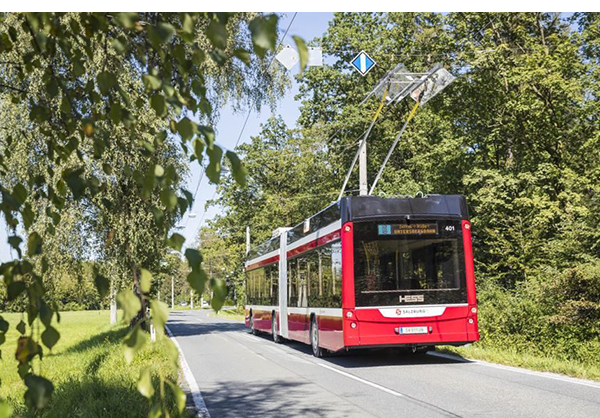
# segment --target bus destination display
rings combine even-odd
[[[434,234],[438,234],[438,227],[436,223],[416,223],[414,224],[396,224],[378,225],[378,235],[413,235]]]

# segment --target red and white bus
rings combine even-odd
[[[280,229],[279,235],[251,250],[246,265],[246,325],[254,333],[263,332],[272,334],[277,343],[283,338],[311,344],[314,355],[320,357],[326,352],[371,347],[397,346],[410,348],[415,352],[441,345],[463,345],[479,339],[470,224],[464,195],[430,195],[423,198],[399,198],[387,199],[370,196],[346,197],[293,228]]]

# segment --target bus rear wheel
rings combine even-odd
[[[311,344],[314,357],[320,358],[324,356],[324,351],[319,345],[319,337],[318,326],[316,316],[313,316],[311,323],[311,328],[310,332],[311,340]]]
[[[276,316],[274,313],[272,316],[272,331],[273,341],[278,344],[282,342],[281,337],[277,332],[277,325]]]

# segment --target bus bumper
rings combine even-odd
[[[393,318],[382,314],[381,309],[365,309],[355,310],[351,317],[345,315],[344,326],[344,347],[351,348],[385,346],[417,346],[440,345],[462,345],[479,340],[476,310],[468,306],[447,307],[441,315],[434,317]],[[384,313],[388,313],[390,308],[385,308]]]

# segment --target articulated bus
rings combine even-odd
[[[311,344],[314,356],[321,357],[324,353],[361,348],[386,347],[404,347],[416,352],[429,350],[438,345],[462,345],[479,340],[470,224],[464,195],[430,195],[423,198],[382,198],[370,196],[346,197],[293,228],[280,228],[272,239],[250,250],[246,264],[246,326],[255,334],[262,332],[272,334],[275,343],[283,338]]]

